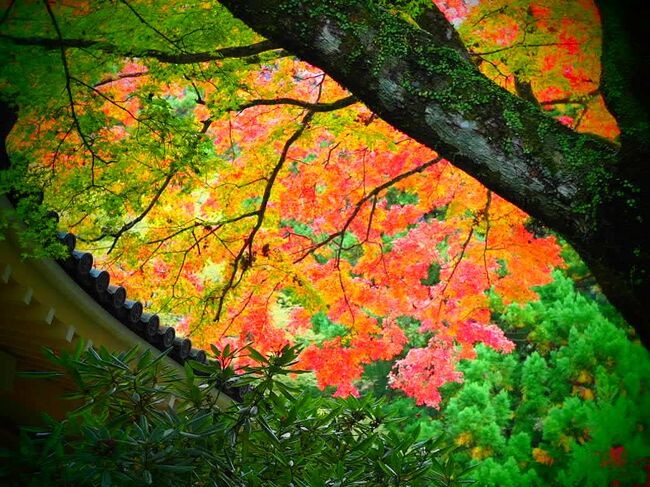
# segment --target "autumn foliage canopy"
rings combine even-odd
[[[33,64],[4,53],[0,86],[20,93],[21,84],[51,79],[51,90],[21,99],[21,118],[9,141],[17,166],[27,168],[26,181],[43,189],[47,204],[61,214],[60,226],[75,233],[119,282],[199,346],[252,345],[268,354],[288,344],[304,344],[299,367],[314,370],[320,388],[334,387],[336,396],[358,395],[355,383],[370,362],[397,359],[389,377],[390,386],[433,408],[439,405],[441,385],[464,380],[456,365],[460,359],[474,358],[477,343],[507,354],[515,346],[491,320],[490,303],[495,299],[504,304],[536,300],[534,287],[550,283],[552,269],[562,265],[559,242],[545,228],[431,151],[384,123],[323,72],[266,43],[212,1],[179,6],[169,2],[122,2],[112,4],[76,2],[20,5],[9,12],[3,35],[19,38],[40,27],[48,39],[98,40],[82,48],[35,48]],[[530,93],[549,114],[574,129],[613,139],[618,132],[598,93],[599,65],[598,13],[591,2],[469,2],[440,0],[436,3],[458,29],[479,69],[500,85],[523,96]],[[139,21],[126,43],[120,22],[135,15]],[[33,26],[11,21],[13,15],[31,16]],[[237,54],[227,47],[260,46]],[[38,71],[45,57],[53,69]],[[202,28],[191,29],[195,18],[202,18]]]

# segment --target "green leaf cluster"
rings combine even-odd
[[[296,347],[286,347],[277,354],[266,357],[249,347],[239,350],[214,348],[209,363],[186,362],[183,374],[166,366],[162,357],[136,348],[120,353],[92,349],[49,357],[75,382],[76,390],[70,397],[81,405],[60,422],[48,417],[44,429],[23,429],[18,451],[3,451],[6,462],[0,474],[3,485],[121,485],[304,486],[380,485],[385,486],[449,486],[469,483],[463,479],[466,468],[455,459],[441,437],[420,440],[419,428],[402,433],[386,426],[399,420],[386,414],[382,403],[370,397],[341,400],[314,395],[308,390],[300,390],[281,378],[294,371],[298,351]],[[222,390],[239,400],[228,407],[219,407]],[[243,356],[252,364],[244,367],[234,366]]]

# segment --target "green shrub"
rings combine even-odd
[[[46,427],[39,431],[23,429],[19,451],[4,451],[6,463],[0,475],[0,482],[23,486],[65,485],[248,486],[442,486],[469,484],[471,480],[460,480],[469,470],[451,460],[452,448],[445,445],[441,438],[418,441],[418,430],[402,434],[386,426],[399,419],[387,416],[381,403],[370,396],[343,400],[318,396],[298,390],[285,377],[294,371],[297,349],[287,347],[274,356],[264,357],[251,348],[239,350],[213,350],[214,354],[208,365],[192,362],[186,363],[184,378],[164,364],[162,357],[135,348],[121,354],[92,349],[51,357],[76,382],[77,390],[71,397],[83,404],[60,422],[46,417]],[[227,407],[218,408],[220,390],[228,390],[232,396],[243,398]],[[234,365],[237,356],[247,356],[255,364],[236,369]]]

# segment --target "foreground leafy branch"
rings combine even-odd
[[[77,389],[71,396],[83,405],[59,422],[49,418],[44,430],[23,430],[20,450],[2,453],[11,460],[0,472],[4,485],[117,485],[332,486],[336,485],[449,486],[472,483],[463,479],[467,470],[450,458],[454,448],[446,446],[441,438],[416,442],[418,433],[402,434],[388,431],[384,426],[397,419],[386,416],[379,402],[372,399],[333,400],[299,390],[283,377],[292,372],[298,350],[288,347],[267,358],[250,348],[235,351],[227,347],[223,350],[216,349],[208,365],[192,362],[186,364],[184,377],[180,377],[163,365],[164,354],[157,356],[136,349],[114,354],[105,350],[81,352],[50,357],[75,381]],[[226,409],[216,408],[216,398],[224,389],[239,400]],[[250,365],[236,365],[245,359]]]

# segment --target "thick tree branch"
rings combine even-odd
[[[129,48],[124,48],[117,45],[89,39],[52,38],[40,37],[23,37],[0,34],[0,38],[21,46],[34,46],[50,50],[58,50],[62,48],[88,49],[131,58],[152,58],[164,63],[183,64],[193,64],[231,58],[245,58],[254,57],[265,52],[279,49],[276,44],[267,40],[245,46],[237,46],[221,48],[210,51],[194,52],[168,52],[155,49],[133,50]]]
[[[629,147],[622,150],[596,137],[577,133],[555,121],[537,107],[500,88],[479,72],[466,55],[459,52],[455,36],[434,35],[403,20],[383,9],[375,1],[333,0],[326,2],[314,0],[221,0],[222,5],[258,32],[289,51],[326,72],[382,118],[412,138],[432,148],[501,196],[509,200],[567,238],[591,267],[607,295],[635,327],[646,343],[650,343],[649,324],[643,303],[650,291],[650,253],[644,226],[649,221],[646,149],[640,144],[642,158],[635,160],[625,156],[638,151]],[[615,11],[619,3],[607,0]]]
[[[454,164],[480,179],[484,184],[571,237],[587,234],[592,225],[588,214],[580,215],[578,207],[590,204],[593,194],[585,185],[586,174],[614,159],[611,147],[586,135],[574,133],[529,104],[500,88],[481,74],[469,60],[458,53],[458,42],[453,37],[445,44],[446,36],[434,36],[379,8],[362,2],[337,0],[324,6],[316,0],[255,0],[247,2],[224,0],[223,4],[253,28],[328,73],[384,119],[408,135],[443,154]],[[284,14],[291,5],[292,16]]]

